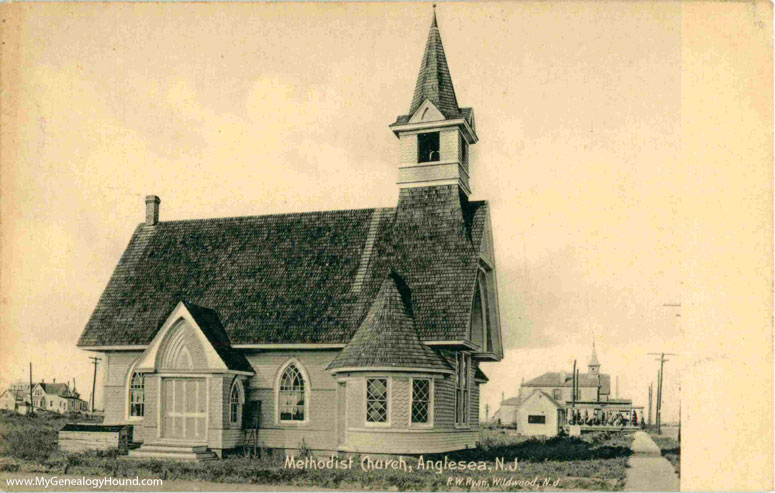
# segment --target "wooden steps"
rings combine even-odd
[[[160,459],[180,461],[199,461],[212,460],[216,459],[216,455],[208,449],[206,445],[189,445],[165,443],[150,443],[148,444],[143,444],[140,448],[129,451],[127,459]]]

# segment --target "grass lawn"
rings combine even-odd
[[[1,414],[0,419],[0,471],[123,477],[135,477],[263,484],[280,484],[307,487],[402,491],[562,489],[619,490],[623,487],[632,434],[596,433],[577,438],[563,437],[544,439],[509,436],[490,430],[482,430],[480,448],[424,457],[425,462],[443,460],[484,462],[487,471],[417,470],[417,457],[404,457],[412,472],[397,470],[362,471],[359,466],[362,457],[355,454],[353,470],[295,470],[284,467],[284,454],[265,450],[260,458],[234,456],[220,460],[201,463],[181,463],[153,460],[127,460],[113,454],[99,453],[65,454],[56,449],[56,432],[67,420],[60,417],[45,416],[34,418]],[[538,487],[527,484],[495,485],[495,478],[529,481],[540,477]],[[519,469],[515,472],[495,470],[495,458],[502,458],[507,466],[517,459]],[[559,480],[556,485],[544,486],[542,480]]]
[[[656,430],[649,430],[648,432],[651,438],[660,449],[662,454],[673,466],[680,478],[680,444],[676,439],[666,436],[656,434]]]

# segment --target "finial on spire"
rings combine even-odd
[[[437,23],[436,14],[436,3],[434,3],[433,6],[433,13],[432,28],[436,28],[438,27]]]

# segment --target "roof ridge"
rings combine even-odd
[[[179,219],[175,220],[159,221],[154,227],[159,225],[170,224],[205,222],[210,222],[243,220],[276,217],[302,216],[307,215],[332,213],[355,212],[360,212],[382,210],[380,211],[394,210],[396,207],[375,207],[371,208],[349,209],[337,209],[313,211],[309,211],[285,213],[276,213],[260,215],[236,216],[230,216],[206,218]],[[144,225],[146,222],[142,222],[138,225]]]

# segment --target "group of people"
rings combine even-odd
[[[573,408],[568,410],[568,424],[573,425],[620,426],[618,427],[633,426],[639,426],[640,422],[636,411],[627,412],[617,411],[599,411],[590,413],[588,409],[575,409]]]

